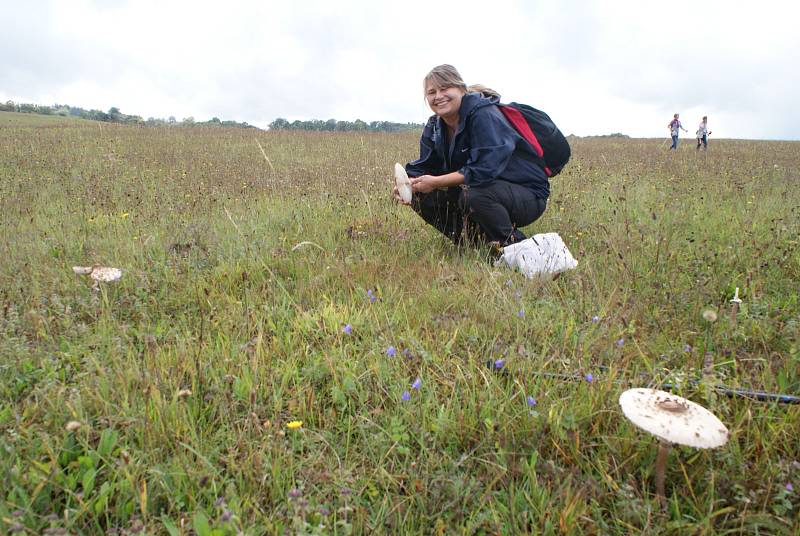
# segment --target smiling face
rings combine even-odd
[[[457,119],[461,104],[461,100],[465,93],[462,89],[454,87],[437,87],[432,84],[427,84],[425,93],[427,103],[433,112],[444,119]]]

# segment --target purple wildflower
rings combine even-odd
[[[411,388],[415,390],[419,390],[421,388],[422,382],[421,378],[417,377],[411,385]]]
[[[302,496],[302,492],[298,489],[297,488],[293,488],[289,490],[288,495],[290,498],[294,499],[298,498]]]
[[[537,401],[534,396],[528,395],[526,399],[527,405],[530,407],[536,406],[537,405]]]
[[[319,514],[323,516],[327,516],[331,513],[329,509],[325,507],[320,507],[319,510]]]
[[[598,323],[600,321],[600,317],[596,315],[594,316],[593,316],[591,320],[593,324],[594,323]]]
[[[397,353],[397,351],[395,347],[393,346],[389,346],[386,350],[386,355],[390,357],[395,357]]]
[[[222,515],[219,519],[223,522],[228,522],[232,519],[233,515],[232,511],[226,508],[225,508]]]
[[[505,360],[501,358],[494,361],[494,368],[498,370],[503,368],[505,364]]]
[[[402,401],[406,402],[410,400],[411,398],[410,392],[408,391],[404,391],[401,397]]]
[[[794,488],[792,483],[787,483],[785,487],[785,489],[789,492],[793,492]]]
[[[594,378],[592,373],[587,373],[585,376],[585,380],[590,383],[592,383],[594,379]]]
[[[513,285],[513,281],[511,279],[507,279],[505,283],[507,287],[508,285],[509,287]]]
[[[407,349],[403,349],[402,354],[406,359],[413,359],[414,356],[413,355],[410,351],[410,350],[406,348]]]
[[[524,309],[521,309],[517,314],[518,317],[520,318],[524,318],[525,316],[525,314]]]
[[[687,343],[687,344],[684,345],[684,349],[683,349],[685,353],[690,353],[692,350],[692,346]]]
[[[349,323],[345,325],[343,329],[343,333],[350,335],[352,331],[352,327]]]
[[[617,347],[621,347],[624,345],[625,341],[625,339],[623,338],[621,338],[616,341],[616,345]]]

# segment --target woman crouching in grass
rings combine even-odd
[[[527,238],[519,229],[537,220],[545,210],[549,191],[549,182],[541,160],[536,157],[532,147],[508,122],[495,104],[499,102],[499,94],[482,86],[467,86],[456,69],[450,65],[441,65],[431,70],[423,79],[426,102],[434,113],[427,122],[420,141],[420,158],[405,165],[414,192],[410,204],[402,201],[395,185],[394,197],[401,203],[409,205],[424,219],[456,244],[469,243],[475,245],[490,243],[495,246],[504,246]]]

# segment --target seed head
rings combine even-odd
[[[74,420],[68,422],[65,427],[66,431],[72,432],[76,431],[83,425],[78,421],[74,421]]]
[[[708,322],[711,323],[715,322],[717,319],[717,314],[714,310],[710,309],[706,309],[702,314],[703,319]]]

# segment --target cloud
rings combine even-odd
[[[658,4],[621,0],[605,3],[564,0],[560,2],[499,1],[491,3],[468,1],[441,5],[419,0],[384,4],[363,0],[289,2],[236,0],[223,4],[203,1],[13,1],[0,20],[0,49],[14,52],[0,56],[0,98],[45,104],[59,102],[90,108],[119,107],[123,112],[145,116],[236,119],[265,127],[274,118],[422,121],[430,114],[422,100],[421,79],[432,66],[446,62],[457,66],[468,83],[480,82],[498,89],[509,100],[524,101],[547,110],[566,131],[583,135],[622,132],[637,136],[663,136],[671,114],[679,110],[688,123],[708,114],[715,133],[727,137],[800,138],[800,110],[793,95],[800,80],[791,60],[799,43],[792,26],[800,10],[793,2],[765,0],[744,9],[723,1],[692,2],[681,0]]]

